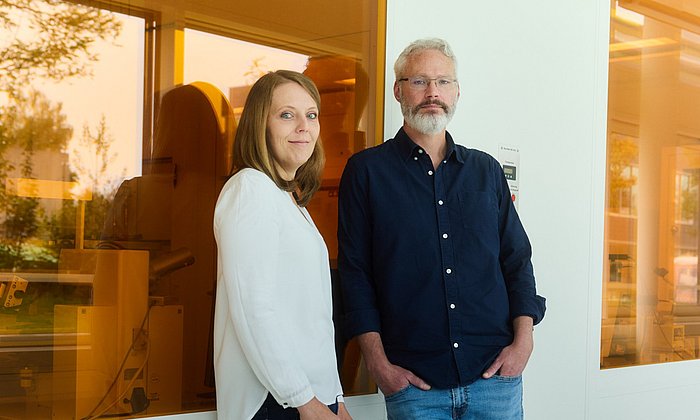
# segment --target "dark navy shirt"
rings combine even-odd
[[[513,342],[513,318],[524,315],[532,317],[536,325],[545,314],[545,299],[537,295],[531,260],[531,246],[512,202],[508,186],[499,163],[488,154],[457,145],[447,133],[447,154],[436,170],[423,149],[415,144],[401,128],[394,138],[380,145],[360,152],[351,157],[341,178],[339,196],[339,254],[338,265],[345,309],[345,327],[349,337],[368,332],[379,332],[389,361],[412,371],[435,388],[450,388],[469,384],[478,378],[502,349]]]

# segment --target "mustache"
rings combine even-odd
[[[432,105],[437,105],[444,109],[446,112],[449,110],[449,106],[444,102],[438,99],[429,99],[422,102],[416,106],[414,108],[414,112],[416,112],[421,108],[425,106]]]

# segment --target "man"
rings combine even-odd
[[[456,60],[447,42],[439,39],[421,39],[410,44],[395,61],[394,96],[400,104],[405,122],[394,138],[350,158],[339,186],[339,270],[345,305],[346,327],[350,337],[357,336],[368,370],[385,395],[388,419],[522,419],[522,374],[533,348],[532,327],[544,317],[545,299],[536,294],[529,241],[518,217],[501,167],[490,155],[455,144],[446,127],[453,115],[460,94]]]

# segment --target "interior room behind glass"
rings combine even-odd
[[[337,254],[336,234],[337,185],[347,157],[381,139],[382,80],[383,70],[383,2],[343,1],[330,4],[307,0],[292,4],[276,0],[264,3],[248,2],[101,1],[67,2],[39,0],[2,3],[0,12],[13,18],[0,26],[3,35],[0,92],[0,274],[0,411],[11,418],[88,418],[113,415],[149,415],[215,409],[215,385],[211,356],[212,313],[216,276],[216,250],[211,226],[214,203],[231,170],[231,148],[237,119],[250,86],[263,73],[295,64],[316,82],[322,95],[321,134],[327,157],[322,186],[309,208],[329,248],[332,268]],[[364,372],[356,345],[338,341],[339,365],[347,394],[372,392],[376,389]],[[32,50],[39,59],[26,62],[26,50]]]

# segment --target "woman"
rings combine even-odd
[[[318,188],[324,159],[321,144],[318,140],[320,96],[312,81],[300,73],[281,70],[265,75],[254,84],[247,98],[235,139],[233,160],[235,172],[222,189],[215,209],[214,232],[218,247],[218,273],[215,314],[214,349],[218,416],[223,419],[350,419],[342,401],[342,391],[336,367],[329,266],[327,249],[305,206]]]

